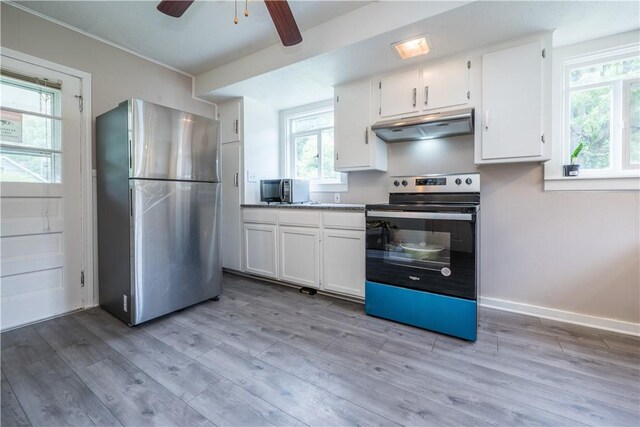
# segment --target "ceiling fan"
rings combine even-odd
[[[263,0],[271,17],[275,27],[284,46],[292,46],[302,42],[302,37],[290,8],[286,0]],[[164,14],[177,18],[182,16],[195,0],[163,0],[158,4],[157,9]]]

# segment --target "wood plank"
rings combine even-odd
[[[219,344],[219,341],[185,324],[178,321],[176,317],[164,317],[154,321],[148,322],[140,326],[139,329],[167,344],[191,358],[194,359],[214,348]]]
[[[118,354],[100,338],[80,324],[76,319],[70,316],[65,316],[34,325],[34,328],[43,338],[72,369],[76,370],[88,366],[106,358],[114,356]]]
[[[283,344],[276,344],[267,350],[259,358],[272,365],[305,380],[338,396],[348,400],[379,415],[404,425],[423,425],[427,424],[446,425],[484,425],[490,423],[457,411],[451,406],[445,406],[403,389],[396,387],[385,382],[334,363],[325,360],[320,357],[312,357]]]
[[[331,393],[250,356],[245,353],[225,344],[221,345],[200,357],[199,361],[226,378],[306,424],[318,426],[335,425],[396,425],[390,420],[379,416]]]
[[[181,425],[207,426],[212,424],[196,411],[178,398],[145,373],[123,358],[113,359],[109,358],[79,370],[79,375],[93,392],[111,411],[124,425],[141,426],[158,426]]]
[[[226,379],[222,380],[211,387],[189,402],[191,406],[215,424],[219,426],[262,426],[266,425],[281,426],[301,426],[305,425],[288,414]]]
[[[223,342],[251,355],[259,354],[274,343],[274,341],[263,335],[252,330],[247,330],[210,313],[202,310],[190,309],[181,313],[177,320],[181,323],[190,327],[204,334],[221,343]]]
[[[323,359],[335,362],[376,378],[402,389],[410,391],[433,400],[443,405],[451,406],[457,410],[494,424],[503,425],[557,425],[578,424],[568,419],[556,416],[547,412],[525,404],[487,392],[483,389],[475,386],[468,381],[460,380],[451,377],[446,370],[433,370],[429,372],[422,372],[409,363],[400,363],[379,357],[375,353],[353,348],[340,340],[336,340],[320,355]]]
[[[442,354],[435,347],[433,353],[419,359],[404,352],[398,352],[394,346],[379,352],[382,357],[387,357],[402,363],[411,363],[419,368],[427,371],[447,369],[450,376],[463,381],[467,380],[488,392],[519,401],[567,418],[588,424],[605,424],[613,422],[618,425],[634,425],[638,418],[634,412],[616,405],[619,401],[607,403],[601,400],[601,393],[568,386],[576,375],[547,367],[546,371],[531,371],[532,364],[514,365],[511,360],[494,354],[484,354],[479,351],[472,354],[462,354],[452,351]],[[452,363],[456,365],[456,370],[449,369]]]
[[[49,344],[41,338],[32,325],[2,333],[1,338],[2,343],[1,356],[2,369],[7,373],[20,367],[29,365],[43,359],[52,357],[56,354]]]
[[[58,425],[121,425],[113,415],[57,354],[28,365],[8,370],[5,373],[18,399],[29,419],[35,425],[51,426]]]
[[[1,405],[0,416],[0,425],[5,426],[31,426],[31,425],[23,409],[14,393],[3,372],[1,374],[1,394],[0,401]]]
[[[183,400],[188,401],[219,380],[219,376],[170,346],[143,331],[122,324],[118,325],[107,325],[93,331],[111,347],[151,377]]]

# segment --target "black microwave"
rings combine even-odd
[[[301,203],[309,201],[309,181],[297,179],[269,179],[260,181],[260,194],[262,202],[272,203]]]

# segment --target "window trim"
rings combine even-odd
[[[294,176],[294,168],[295,148],[291,142],[293,133],[291,131],[291,120],[334,110],[332,99],[279,111],[280,113],[281,164],[284,177],[290,178]],[[339,181],[333,180],[311,180],[310,185],[311,192],[344,192],[348,191],[348,175],[345,173],[339,173]],[[296,133],[295,136],[302,136],[306,134],[316,134],[320,135],[322,130],[329,129],[328,127]],[[317,143],[321,145],[320,138]],[[318,172],[321,174],[321,167]],[[320,151],[319,156],[323,155]]]
[[[631,133],[630,129],[631,115],[630,97],[631,87],[635,85],[640,87],[640,78],[631,78],[623,81],[622,88],[622,133],[623,131],[622,140],[622,166],[623,170],[635,170],[640,169],[640,164],[631,164]]]
[[[550,191],[611,191],[640,190],[640,169],[617,170],[613,173],[591,173],[587,170],[581,170],[579,177],[562,177],[562,167],[569,155],[568,144],[565,144],[568,129],[567,114],[569,110],[568,101],[565,96],[568,91],[566,68],[579,64],[606,62],[609,58],[614,59],[617,55],[628,56],[630,52],[634,54],[640,54],[640,45],[637,41],[640,37],[640,31],[636,30],[554,49],[553,54],[552,92],[552,137],[553,141],[551,159],[544,164],[544,189]],[[602,82],[598,85],[604,85],[610,82]],[[612,123],[613,127],[620,129],[616,124]],[[586,84],[579,88],[587,88]]]

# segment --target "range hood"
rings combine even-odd
[[[461,135],[465,135],[473,133],[473,125],[474,109],[470,108],[452,111],[432,113],[419,116],[376,122],[371,128],[381,139],[388,143],[392,142],[411,141],[440,138]]]

